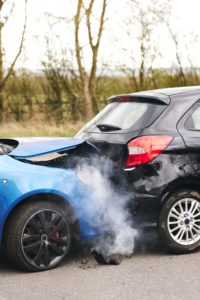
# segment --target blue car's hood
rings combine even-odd
[[[61,138],[38,137],[34,138],[18,138],[11,140],[14,141],[18,144],[15,149],[14,149],[8,154],[10,155],[19,158],[26,158],[43,155],[62,151],[76,148],[79,145],[85,142],[85,141],[81,139],[67,138]]]

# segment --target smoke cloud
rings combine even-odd
[[[91,187],[92,193],[90,201],[87,202],[86,212],[95,217],[95,225],[101,230],[101,235],[95,242],[94,246],[95,252],[99,253],[106,257],[115,256],[131,256],[134,251],[134,243],[137,236],[137,230],[133,228],[132,217],[128,209],[129,201],[133,199],[133,195],[128,193],[121,181],[117,183],[113,182],[114,172],[116,172],[116,167],[114,163],[108,159],[103,158],[94,159],[88,163],[81,163],[78,167],[78,173],[82,180]]]

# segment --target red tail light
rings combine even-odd
[[[139,137],[134,139],[128,143],[128,147],[129,153],[128,158],[126,162],[126,167],[132,167],[144,164],[149,162],[156,158],[171,142],[174,138],[171,136],[158,135],[156,136],[145,136]]]

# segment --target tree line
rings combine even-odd
[[[8,112],[7,120],[22,121],[32,120],[36,119],[45,122],[53,122],[58,124],[64,122],[71,122],[84,121],[88,120],[86,112],[85,100],[81,90],[75,95],[71,93],[69,88],[73,88],[72,78],[66,78],[68,75],[61,75],[57,70],[45,70],[43,74],[38,74],[25,70],[21,70],[19,73],[11,76],[6,86],[7,104]],[[139,75],[134,77],[122,75],[120,76],[99,76],[96,89],[96,97],[99,110],[105,107],[107,98],[113,95],[133,92],[140,89],[136,89],[135,80],[140,81]],[[163,69],[158,69],[149,74],[144,76],[143,81],[144,79],[142,90],[167,87],[182,86],[181,75],[179,71],[171,73],[171,70]],[[184,70],[184,85],[196,85],[200,83],[200,70]]]

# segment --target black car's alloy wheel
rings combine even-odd
[[[26,270],[33,271],[47,270],[56,267],[61,262],[69,250],[71,237],[70,234],[69,224],[65,215],[59,207],[53,203],[47,202],[36,202],[34,203],[30,203],[21,207],[13,215],[7,225],[5,236],[5,245],[4,245],[6,253],[17,265]]]
[[[160,228],[162,236],[164,241],[171,250],[178,253],[185,253],[190,252],[196,249],[200,244],[200,195],[195,191],[182,191],[175,194],[168,199],[164,205],[161,212],[160,219]]]

